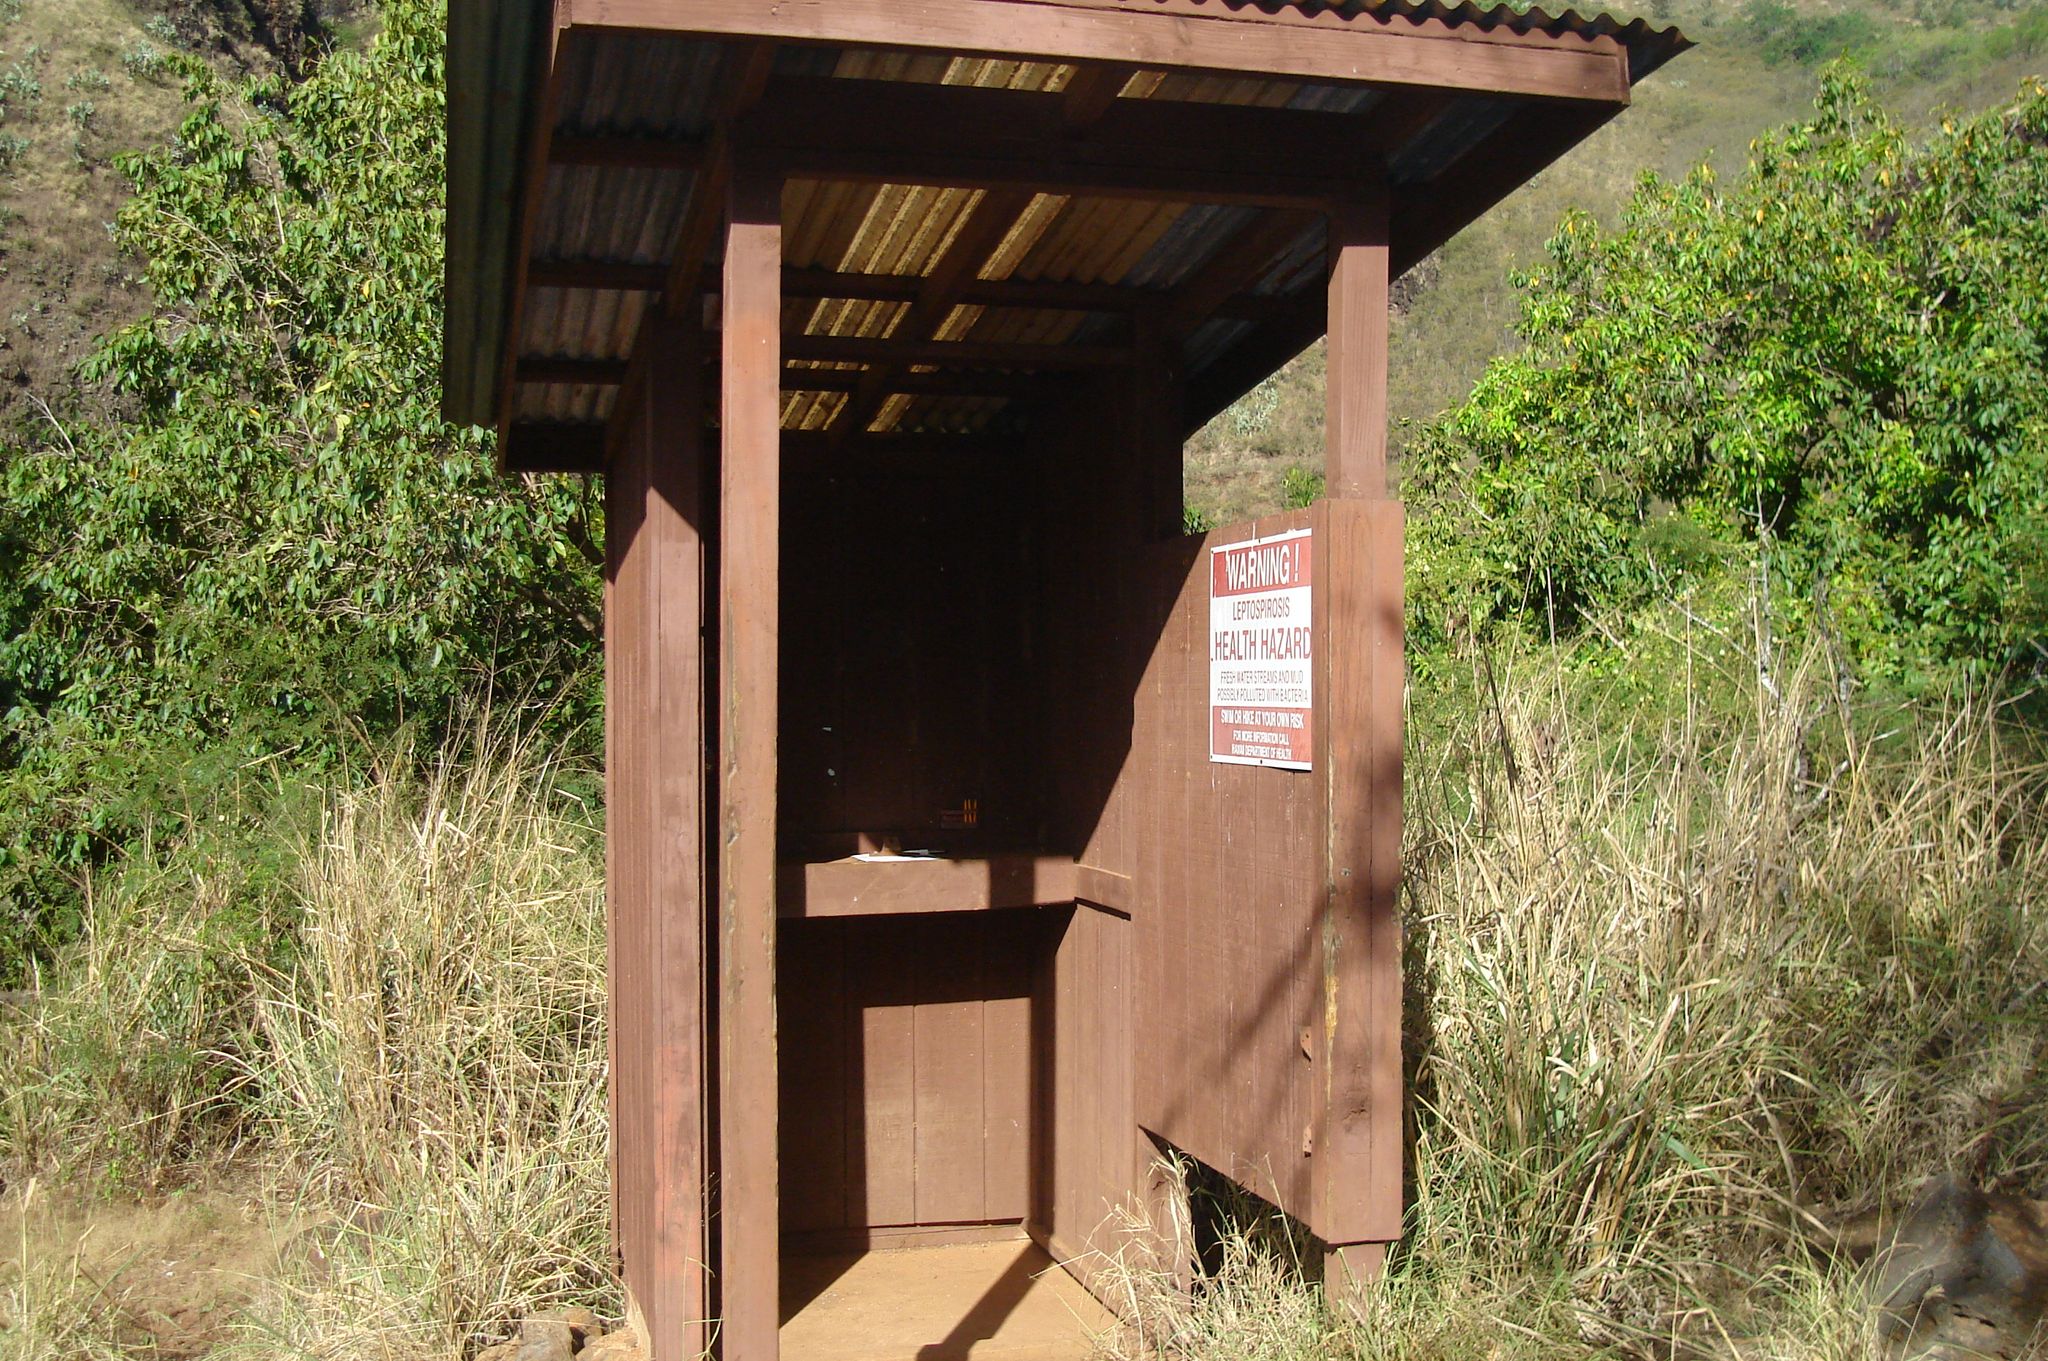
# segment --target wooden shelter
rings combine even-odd
[[[1332,1279],[1369,1277],[1402,1227],[1401,880],[1402,522],[1385,461],[1388,282],[1626,106],[1632,85],[1686,44],[1638,23],[1388,0],[466,0],[451,6],[446,411],[497,428],[506,471],[605,473],[614,1220],[626,1283],[661,1360],[771,1361],[808,1296],[862,1279],[815,1263],[918,1245],[1035,1242],[1087,1285],[1136,1219],[1169,1222],[1154,1157],[1172,1148],[1288,1209],[1328,1246]],[[1309,509],[1195,535],[1182,532],[1182,440],[1327,330],[1327,498]],[[934,1361],[992,1337],[1023,1285],[963,1303]]]

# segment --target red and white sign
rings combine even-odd
[[[1306,529],[1211,549],[1210,659],[1211,761],[1306,770],[1312,768],[1311,619],[1312,537]]]

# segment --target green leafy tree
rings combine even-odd
[[[486,683],[574,718],[588,709],[598,606],[593,495],[582,483],[499,477],[486,434],[445,424],[438,411],[443,209],[443,9],[423,0],[387,0],[370,50],[329,56],[304,82],[225,80],[189,59],[182,67],[190,109],[171,146],[122,160],[137,189],[115,227],[121,246],[146,260],[154,314],[108,339],[83,369],[125,415],[117,424],[57,429],[7,456],[0,493],[0,901],[0,962],[62,926],[74,873],[166,813],[198,808],[226,779],[329,761],[350,737],[443,720],[457,699]]]
[[[1767,560],[1779,607],[1796,616],[1824,609],[1870,669],[1902,678],[1949,666],[1994,667],[2036,654],[2048,616],[2048,89],[2032,84],[2011,107],[1943,128],[1916,148],[1846,69],[1829,68],[1812,120],[1759,140],[1741,181],[1726,187],[1704,168],[1679,183],[1647,177],[1614,232],[1572,216],[1549,244],[1547,266],[1523,279],[1522,352],[1495,362],[1466,403],[1418,435],[1408,456],[1407,491],[1416,506],[1412,571],[1418,637],[1440,639],[1447,619],[1512,624],[1548,636],[1573,637],[1592,616],[1640,608],[1736,564]]]

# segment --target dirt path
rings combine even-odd
[[[301,1225],[247,1188],[214,1185],[149,1197],[121,1198],[43,1187],[17,1188],[0,1201],[0,1327],[34,1333],[28,1354],[62,1354],[66,1338],[89,1336],[133,1346],[166,1358],[198,1358],[226,1339],[236,1313],[275,1271],[281,1247]]]

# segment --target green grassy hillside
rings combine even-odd
[[[163,0],[148,4],[111,0],[0,0],[0,423],[44,419],[38,401],[59,412],[73,395],[71,373],[98,336],[141,315],[148,302],[138,269],[114,247],[109,225],[131,189],[114,160],[125,151],[163,144],[175,136],[184,109],[176,61],[195,56],[228,70],[296,69],[321,42],[350,39],[348,9],[338,4],[292,6],[277,0]]]
[[[1705,161],[1726,175],[1740,169],[1753,136],[1803,115],[1817,91],[1819,65],[1844,55],[1872,74],[1880,100],[1914,123],[1932,123],[1946,110],[1974,112],[2011,98],[2023,78],[2048,70],[2048,5],[2010,0],[1920,0],[1908,5],[1812,0],[1709,0],[1696,4],[1651,4],[1647,17],[1679,26],[1699,44],[1638,87],[1634,107],[1450,243],[1398,289],[1389,381],[1397,449],[1403,423],[1427,420],[1464,397],[1490,357],[1514,347],[1518,299],[1511,274],[1539,262],[1545,241],[1567,209],[1581,208],[1611,223],[1642,172],[1675,177]],[[1323,358],[1320,343],[1190,440],[1185,495],[1190,506],[1221,523],[1279,506],[1282,480],[1289,467],[1321,468]]]

